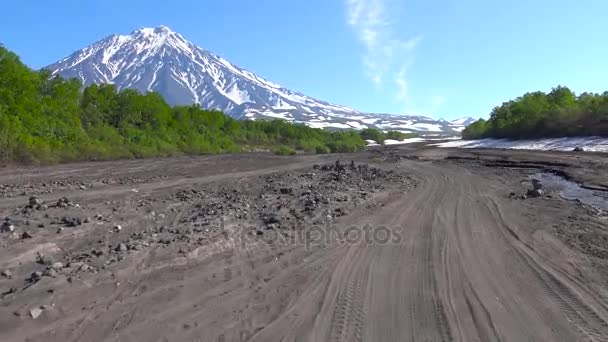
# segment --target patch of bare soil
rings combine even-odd
[[[604,341],[608,335],[608,230],[605,212],[568,199],[531,179],[538,171],[559,174],[601,192],[608,179],[598,166],[607,164],[605,156],[583,153],[545,153],[514,151],[437,149],[420,146],[387,148],[353,155],[280,157],[267,154],[176,158],[63,165],[43,168],[8,168],[0,171],[0,341],[401,341],[405,340],[454,341],[532,340],[537,341]]]

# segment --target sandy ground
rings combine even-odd
[[[0,234],[0,341],[504,341],[607,341],[608,335],[608,220],[605,213],[547,191],[542,197],[521,199],[531,186],[529,176],[541,171],[558,173],[597,190],[600,196],[608,183],[608,157],[602,154],[418,148],[406,146],[350,155],[279,157],[268,154],[257,154],[69,164],[54,167],[0,168],[0,220],[7,218]]]

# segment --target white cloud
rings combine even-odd
[[[399,71],[395,77],[395,82],[397,87],[396,94],[396,99],[399,101],[403,102],[407,102],[408,100],[408,83],[406,77],[407,68],[404,67]]]
[[[414,36],[405,40],[395,35],[386,0],[346,0],[347,12],[347,20],[365,49],[363,63],[366,74],[376,86],[384,86],[385,82],[392,81],[389,87],[394,87],[395,99],[406,104],[409,99],[408,94],[407,69],[411,66],[413,59],[413,52],[422,39],[422,36]]]

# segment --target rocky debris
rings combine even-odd
[[[39,281],[42,277],[43,276],[43,272],[39,271],[35,271],[30,275],[29,280],[31,282],[35,282]]]
[[[532,179],[532,185],[534,190],[538,190],[542,189],[543,186],[540,180],[536,179]]]
[[[34,237],[29,233],[26,231],[24,231],[21,235],[20,239],[30,239]]]
[[[4,222],[3,223],[0,227],[0,232],[13,232],[15,229],[15,227],[12,222],[9,218],[5,218]]]
[[[56,263],[53,263],[50,267],[55,270],[60,270],[64,268],[64,267],[63,263],[59,262],[54,262]]]
[[[577,146],[579,147],[575,147],[573,150],[573,152],[583,152],[585,151],[583,147]]]
[[[293,188],[280,188],[279,192],[282,194],[293,194]]]
[[[43,208],[43,202],[36,196],[30,196],[27,208],[39,210],[43,209],[47,209],[45,208]]]
[[[128,248],[126,244],[122,243],[120,243],[115,249],[115,251],[120,252],[124,252],[128,251]]]
[[[80,218],[76,217],[65,217],[65,216],[61,218],[60,223],[66,227],[76,227],[82,225],[82,221]]]
[[[518,197],[514,191],[509,194],[509,198],[518,198],[524,200],[530,198],[536,198],[541,197],[544,195],[544,191],[542,190],[543,186],[542,182],[539,180],[535,178],[531,180],[532,188],[533,189],[528,189],[526,193],[519,196]]]
[[[339,207],[335,209],[334,209],[336,216],[340,217],[341,216],[345,216],[349,214],[349,211],[345,209]]]
[[[2,276],[9,279],[12,279],[12,272],[9,270],[3,270],[1,273]]]
[[[330,164],[313,166],[307,170],[276,173],[257,177],[254,182],[243,185],[236,183],[222,182],[205,185],[205,189],[190,187],[180,188],[162,198],[140,196],[127,200],[123,206],[132,205],[133,209],[142,213],[147,227],[138,229],[138,223],[128,230],[117,224],[127,218],[112,212],[113,208],[122,207],[123,203],[108,201],[99,204],[91,203],[90,207],[100,205],[98,214],[93,215],[85,209],[81,218],[66,214],[77,206],[66,197],[61,198],[46,212],[31,211],[22,214],[35,225],[56,224],[58,234],[68,227],[76,227],[88,222],[107,225],[112,229],[98,229],[95,234],[103,234],[94,240],[88,239],[88,234],[83,236],[83,243],[71,244],[58,261],[52,259],[60,256],[53,253],[49,255],[38,254],[35,261],[42,266],[27,279],[32,284],[43,278],[64,276],[72,281],[90,274],[110,270],[111,265],[134,255],[150,247],[161,248],[170,253],[186,254],[200,246],[229,237],[235,224],[243,228],[243,233],[253,236],[286,234],[307,224],[331,223],[341,216],[348,215],[353,206],[366,205],[376,192],[385,189],[401,191],[415,185],[415,181],[404,174],[385,170],[365,164],[336,161]],[[37,197],[31,196],[31,203],[37,205],[41,204]],[[46,234],[42,231],[35,236]],[[33,232],[29,230],[18,234]],[[62,217],[61,212],[68,215]]]
[[[189,201],[196,198],[200,198],[201,196],[201,192],[195,189],[181,189],[177,192],[176,197],[177,199],[184,202]]]
[[[66,197],[62,197],[57,200],[56,207],[61,208],[65,208],[73,206],[75,204]]]
[[[43,309],[39,307],[35,308],[34,308],[29,311],[30,316],[32,319],[36,319],[43,313]]]
[[[53,264],[54,262],[54,260],[50,257],[46,255],[39,253],[37,253],[36,259],[36,263],[49,266]]]
[[[19,184],[21,183],[9,184],[0,184],[0,197],[14,197],[20,195],[24,195],[24,191],[28,194],[34,194],[38,195],[43,194],[49,194],[58,191],[67,191],[84,186],[89,189],[93,185],[74,180],[61,180],[59,181]]]
[[[45,269],[42,275],[44,276],[53,278],[57,276],[57,271],[51,267],[47,267],[49,268]]]
[[[543,195],[543,191],[539,189],[529,189],[526,194],[527,197],[535,198],[540,197]]]
[[[264,213],[266,214],[262,214],[261,218],[264,224],[268,225],[266,226],[273,224],[279,224],[280,222],[280,221],[277,215],[273,213]]]

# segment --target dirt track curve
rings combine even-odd
[[[0,340],[71,341],[454,341],[608,341],[608,305],[605,284],[590,265],[588,257],[569,247],[543,226],[560,222],[549,210],[543,212],[540,202],[514,201],[507,196],[513,185],[521,181],[509,173],[480,172],[475,168],[457,163],[402,159],[389,167],[413,176],[419,183],[403,192],[389,188],[376,194],[374,206],[361,206],[337,220],[333,229],[342,232],[349,227],[366,227],[390,233],[388,242],[378,240],[350,243],[338,242],[284,245],[251,244],[244,248],[228,248],[218,241],[186,253],[169,256],[163,248],[152,248],[116,265],[111,278],[100,273],[72,284],[56,277],[50,285],[55,289],[50,300],[42,287],[37,293],[35,288],[3,298],[0,317]],[[184,185],[239,180],[243,183],[269,173],[302,168],[304,164],[334,160],[311,157],[303,162],[285,164],[259,171],[230,171],[174,182],[170,180],[151,183],[141,186],[137,197],[146,192],[156,194]],[[120,199],[134,196],[129,186],[79,193],[80,202],[92,205],[104,194]],[[54,302],[58,308],[37,319],[11,314],[15,310],[26,310],[36,301]],[[10,247],[5,241],[0,252],[5,268],[9,257],[25,253],[26,247]],[[551,208],[556,210],[574,205],[561,200]],[[8,200],[11,204],[28,199],[20,196]]]

